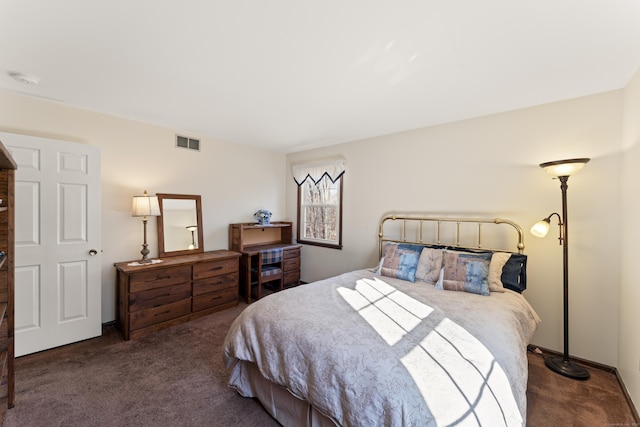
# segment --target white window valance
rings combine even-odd
[[[308,179],[311,179],[316,185],[325,175],[334,183],[344,174],[346,161],[343,157],[339,159],[321,160],[313,162],[301,164],[296,164],[292,165],[292,171],[295,182],[300,186]]]

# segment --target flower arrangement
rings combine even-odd
[[[254,216],[260,225],[269,225],[272,214],[269,210],[264,209],[260,209],[254,213]]]

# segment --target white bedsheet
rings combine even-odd
[[[271,295],[256,302],[245,309],[232,325],[226,338],[224,355],[228,368],[238,360],[254,362],[266,379],[284,387],[342,426],[441,426],[448,425],[521,426],[526,424],[526,389],[528,373],[526,347],[541,320],[521,295],[510,291],[483,296],[461,292],[436,290],[432,285],[377,276],[368,270],[359,270]],[[245,396],[251,396],[249,389],[241,384],[230,384]]]

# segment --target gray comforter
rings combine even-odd
[[[432,285],[377,276],[368,270],[360,270],[270,295],[247,307],[232,325],[226,337],[224,355],[227,366],[232,368],[238,359],[255,363],[265,378],[288,389],[295,396],[306,401],[341,426],[442,426],[446,425],[521,426],[526,424],[526,390],[528,373],[526,347],[540,321],[536,313],[521,295],[510,291],[483,296],[461,292],[436,290]]]

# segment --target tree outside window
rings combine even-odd
[[[341,249],[342,195],[342,177],[338,178],[335,183],[325,174],[316,184],[310,178],[298,187],[298,242],[307,244]]]

